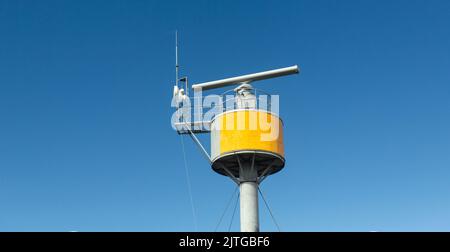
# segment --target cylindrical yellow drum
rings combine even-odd
[[[264,169],[269,169],[269,174],[279,171],[284,165],[283,126],[281,119],[276,115],[268,111],[253,109],[238,109],[225,112],[216,116],[211,123],[211,158],[213,162],[213,169],[219,173],[224,174],[222,170],[224,166],[230,170],[238,172],[239,161],[246,162],[252,162],[257,170],[262,173]]]

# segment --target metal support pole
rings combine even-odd
[[[240,182],[240,214],[241,228],[241,232],[259,232],[259,225],[258,202],[258,186],[257,182]]]
[[[240,212],[241,232],[259,232],[258,193],[258,175],[256,170],[254,166],[254,162],[244,162],[240,160],[239,156],[237,156],[237,160],[239,165],[240,173],[239,171],[240,201]]]

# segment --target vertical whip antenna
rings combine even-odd
[[[178,32],[176,29],[175,34],[175,64],[176,72],[175,70],[176,74],[175,72],[176,78],[176,85],[178,88],[179,75],[179,71],[178,54]]]

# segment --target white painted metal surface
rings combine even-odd
[[[241,232],[259,232],[259,225],[258,202],[258,186],[257,182],[240,182],[240,218]]]
[[[255,81],[272,78],[299,73],[299,68],[296,64],[294,66],[267,71],[251,74],[235,77],[219,80],[192,85],[193,90],[198,89],[206,90],[223,87],[225,86],[237,84],[248,83]]]

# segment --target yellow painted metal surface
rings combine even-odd
[[[213,159],[222,154],[236,151],[247,150],[255,150],[272,152],[284,157],[283,133],[282,122],[279,117],[268,112],[260,110],[237,110],[226,112],[217,116],[212,123],[211,152]]]

